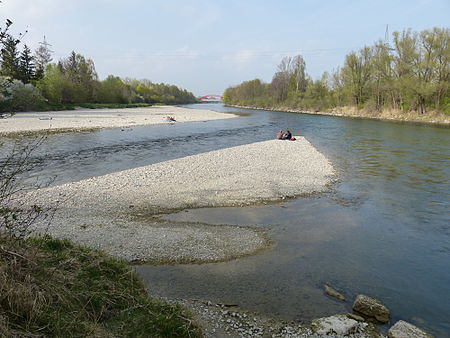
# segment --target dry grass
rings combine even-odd
[[[143,286],[126,263],[111,258],[100,252],[73,245],[68,241],[56,240],[48,237],[37,239],[14,241],[4,236],[0,236],[0,337],[140,337],[193,337],[200,336],[198,329],[181,308],[149,298]]]
[[[363,109],[359,109],[353,106],[345,106],[332,109],[331,111],[321,112],[319,114],[329,115],[376,119],[397,121],[442,124],[446,125],[450,124],[450,115],[434,111],[430,111],[423,114],[413,111],[404,112],[400,110],[390,109],[385,109],[381,111]]]

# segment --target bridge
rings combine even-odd
[[[223,99],[221,95],[214,94],[210,94],[199,97],[196,99],[202,103],[222,103],[223,101]]]

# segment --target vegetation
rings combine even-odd
[[[73,245],[68,240],[58,240],[48,237],[17,241],[13,251],[4,246],[9,242],[2,234],[0,238],[0,337],[116,337],[199,337],[200,333],[180,307],[149,298],[145,289],[130,267],[124,262],[110,258],[100,252]]]
[[[121,79],[112,75],[103,80],[99,80],[93,61],[73,51],[68,57],[51,64],[53,52],[45,38],[33,54],[29,47],[24,45],[21,52],[19,48],[22,35],[16,38],[9,34],[9,28],[13,22],[7,20],[4,28],[0,28],[0,113],[35,110],[54,110],[51,106],[62,107],[85,104],[113,104],[118,105],[163,103],[164,104],[178,104],[193,103],[197,101],[192,93],[172,85],[162,84],[155,84],[148,80]]]
[[[351,107],[367,112],[381,112],[385,110],[394,110],[400,113],[415,112],[422,114],[433,111],[450,114],[450,29],[435,28],[418,33],[408,30],[393,33],[393,45],[380,40],[372,46],[363,48],[356,52],[352,52],[345,57],[344,65],[330,74],[325,72],[319,80],[313,80],[306,74],[306,66],[302,56],[284,57],[280,63],[271,83],[264,83],[260,80],[246,81],[237,86],[228,88],[223,95],[226,104],[267,108],[282,107],[300,110],[329,110],[341,107]]]

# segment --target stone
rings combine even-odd
[[[321,335],[335,334],[340,335],[347,335],[355,333],[365,329],[368,324],[366,323],[360,323],[355,320],[349,318],[345,315],[336,315],[334,316],[326,317],[313,320],[311,325],[312,329],[316,334]]]
[[[335,290],[331,287],[327,285],[325,285],[324,288],[325,293],[332,297],[336,298],[340,300],[344,301],[346,300],[344,296]]]
[[[428,334],[422,330],[411,324],[402,320],[400,320],[388,330],[388,337],[391,338],[431,338],[433,337],[429,334]]]
[[[365,320],[364,318],[356,314],[352,313],[348,313],[345,315],[351,319],[353,319],[360,322],[364,322]]]
[[[353,305],[353,310],[358,313],[362,314],[366,316],[375,318],[378,322],[384,323],[388,322],[390,314],[388,309],[379,301],[365,295],[358,295]]]

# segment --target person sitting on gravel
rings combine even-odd
[[[292,137],[292,135],[289,129],[288,130],[287,128],[286,133],[284,133],[282,139],[286,140],[290,140]]]
[[[283,133],[281,130],[277,132],[276,137],[276,138],[280,140],[283,139]]]

